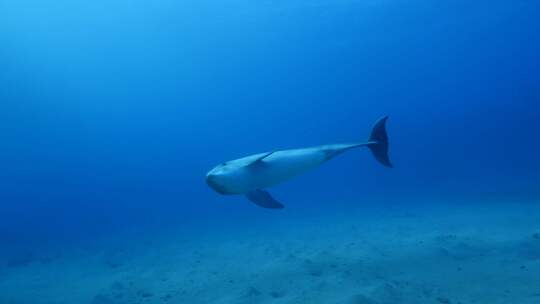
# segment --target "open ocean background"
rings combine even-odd
[[[0,0],[0,304],[246,303],[346,303],[354,304],[417,303],[540,303],[540,249],[540,188],[540,1],[317,0],[269,1],[76,0]],[[499,275],[511,298],[500,297],[493,281],[468,298],[468,285],[461,287],[461,298],[445,288],[457,281],[444,268],[454,262],[432,257],[432,265],[444,274],[432,293],[400,290],[400,298],[385,298],[384,291],[369,294],[370,276],[357,280],[359,286],[339,281],[325,261],[320,272],[308,271],[306,280],[325,279],[298,292],[265,287],[294,277],[296,283],[305,280],[286,271],[304,267],[282,259],[292,254],[315,263],[320,250],[330,255],[366,261],[367,252],[361,248],[345,250],[343,236],[366,242],[381,240],[387,228],[449,241],[475,239],[477,255],[457,255],[459,262],[471,258],[482,266],[464,277],[480,276],[474,284]],[[210,190],[204,180],[206,172],[221,162],[264,151],[366,140],[376,118],[389,114],[390,156],[396,168],[388,169],[376,163],[367,149],[350,151],[315,170],[270,190],[287,208],[279,211],[260,209],[242,197],[223,197]],[[485,248],[485,234],[494,239],[503,234],[505,247],[514,243],[525,256]],[[364,224],[370,219],[384,228],[355,237],[337,225]],[[266,279],[242,279],[247,271],[237,269],[246,260],[251,270]],[[192,250],[204,271],[179,273],[189,268]],[[413,286],[424,279],[412,269],[401,269]],[[222,266],[225,275],[209,285],[218,274],[203,268],[204,264]],[[427,220],[421,228],[414,217],[407,225],[392,220],[414,215]],[[451,217],[449,226],[436,226],[438,216]],[[109,286],[123,286],[121,297],[109,293]],[[158,287],[152,273],[172,284]],[[176,276],[162,274],[161,268],[176,269]],[[281,244],[277,250],[259,250],[269,244]],[[515,274],[510,270],[499,263],[516,263]],[[481,264],[486,252],[492,253],[488,264]],[[386,258],[399,257],[399,250],[389,252]],[[393,234],[389,245],[404,239]],[[452,245],[436,245],[450,252]],[[305,231],[312,236],[298,240]],[[395,267],[387,260],[381,267]],[[87,270],[103,268],[99,274]]]

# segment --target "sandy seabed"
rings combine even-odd
[[[293,206],[266,220],[263,216],[253,224],[227,226],[227,222],[218,223],[195,236],[179,231],[128,237],[117,235],[95,243],[26,254],[3,251],[0,262],[0,304],[192,304],[207,303],[226,304],[301,303],[320,304],[424,304],[517,304],[540,303],[540,202],[507,202],[485,203],[433,204],[431,208],[405,208],[406,204],[366,210],[359,208],[331,213],[306,216],[294,212]]]

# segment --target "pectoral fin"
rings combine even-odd
[[[271,209],[283,209],[285,205],[283,205],[272,197],[268,192],[263,190],[257,189],[258,190],[254,190],[247,193],[246,196],[250,201],[261,207]]]

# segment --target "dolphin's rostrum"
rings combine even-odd
[[[379,162],[387,167],[392,167],[388,154],[388,139],[386,127],[387,116],[380,118],[375,124],[368,141],[359,143],[341,144],[335,144],[306,148],[287,150],[279,150],[257,154],[222,163],[207,173],[206,180],[209,186],[219,193],[228,195],[243,194],[252,202],[264,208],[280,209],[284,206],[276,200],[264,189],[280,183],[320,165],[330,159],[350,149],[360,147],[368,147]]]

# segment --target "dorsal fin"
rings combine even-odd
[[[259,164],[266,158],[274,153],[276,151],[272,151],[264,154],[259,157],[251,162],[248,166],[251,166]]]

